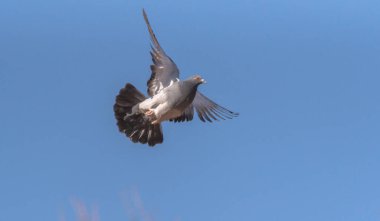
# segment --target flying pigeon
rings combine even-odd
[[[134,144],[138,142],[152,146],[163,142],[163,138],[161,122],[166,121],[183,122],[192,120],[195,109],[201,121],[206,122],[218,121],[220,119],[230,119],[239,115],[217,104],[196,90],[199,85],[206,82],[200,75],[195,75],[185,80],[179,80],[179,70],[173,60],[168,56],[160,45],[151,27],[147,16],[144,9],[143,14],[151,39],[151,55],[153,63],[150,67],[151,69],[151,76],[147,83],[149,97],[147,97],[135,88],[132,84],[128,83],[120,91],[116,98],[116,102],[113,108],[119,131],[126,134]]]

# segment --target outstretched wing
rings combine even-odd
[[[150,55],[151,53],[153,63],[150,67],[152,72],[150,78],[147,83],[148,89],[148,93],[151,97],[158,93],[164,88],[168,86],[173,82],[179,80],[179,71],[176,65],[170,57],[166,55],[164,51],[161,47],[151,27],[147,16],[144,9],[143,12],[144,19],[148,28],[151,39],[152,44],[151,49]]]
[[[217,104],[211,100],[201,93],[197,92],[194,99],[192,103],[184,112],[180,117],[170,120],[176,122],[191,121],[193,118],[194,112],[194,108],[197,113],[201,121],[206,122],[219,121],[219,119],[225,120],[226,119],[232,119],[233,117],[237,117],[239,114],[231,111]]]

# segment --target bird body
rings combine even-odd
[[[188,79],[184,81],[178,81],[174,82],[169,86],[163,89],[157,94],[136,105],[132,109],[134,113],[138,112],[145,113],[151,110],[153,113],[153,115],[156,119],[152,122],[155,124],[172,119],[176,118],[182,115],[185,109],[189,107],[193,101],[197,90],[198,85],[202,83],[192,79]]]
[[[143,15],[149,31],[152,42],[152,49],[151,54],[153,63],[151,67],[152,74],[147,83],[149,97],[147,98],[131,84],[127,83],[125,87],[121,89],[119,93],[116,97],[116,102],[114,106],[115,117],[120,131],[124,133],[134,142],[147,143],[151,146],[163,142],[161,122],[166,121],[182,122],[193,120],[194,109],[202,121],[209,121],[236,117],[238,114],[218,105],[202,94],[197,91],[199,85],[205,83],[204,79],[198,75],[193,76],[183,81],[179,80],[179,71],[176,65],[173,61],[164,51],[158,42],[156,37],[151,27],[146,14],[143,9]]]

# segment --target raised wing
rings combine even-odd
[[[193,118],[194,112],[194,108],[197,113],[201,121],[206,122],[219,121],[219,119],[225,120],[226,119],[232,119],[233,117],[237,117],[239,114],[231,111],[217,104],[211,100],[201,93],[197,92],[193,102],[184,112],[180,117],[170,120],[176,122],[191,121]]]
[[[166,55],[164,51],[161,47],[151,27],[147,16],[145,10],[143,10],[143,15],[149,31],[151,39],[152,44],[151,49],[150,55],[151,53],[153,63],[150,67],[152,72],[150,78],[147,83],[148,89],[148,93],[151,97],[158,93],[164,88],[168,86],[173,82],[179,80],[179,71],[176,65],[170,57]]]

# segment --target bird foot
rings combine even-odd
[[[144,113],[146,114],[144,115],[148,116],[152,116],[154,114],[154,110],[152,109],[150,109]]]
[[[153,109],[150,109],[144,113],[146,117],[147,116],[150,120],[152,125],[159,124],[160,122],[159,120],[158,122],[157,116],[155,114]]]

